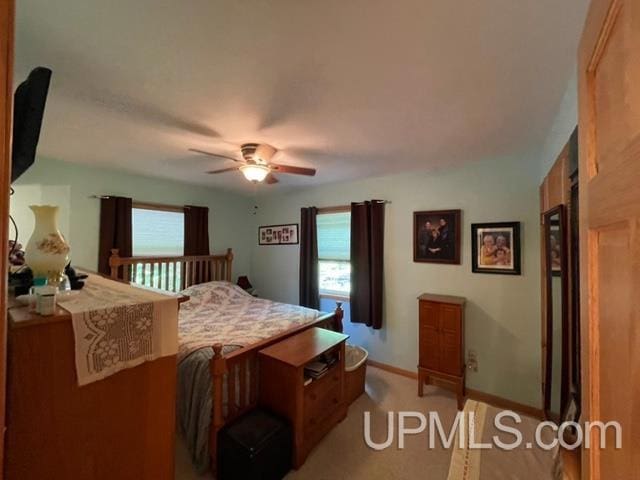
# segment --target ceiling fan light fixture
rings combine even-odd
[[[240,170],[243,174],[246,179],[252,182],[262,182],[267,176],[270,172],[269,167],[259,164],[248,164],[240,167]]]

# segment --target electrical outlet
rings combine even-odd
[[[478,362],[477,355],[476,351],[472,350],[468,350],[467,361],[467,368],[473,372],[477,372],[478,370]]]

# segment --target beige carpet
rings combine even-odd
[[[432,386],[425,387],[425,398],[417,397],[417,381],[386,372],[375,368],[368,367],[366,392],[350,407],[347,418],[325,437],[310,455],[301,469],[288,475],[286,480],[333,480],[352,479],[383,480],[404,479],[446,480],[451,452],[439,447],[433,450],[427,448],[427,433],[406,437],[405,447],[402,451],[397,448],[397,438],[392,446],[382,452],[369,449],[364,440],[364,411],[371,411],[373,440],[381,442],[387,437],[386,413],[390,411],[419,411],[426,415],[428,411],[437,411],[445,427],[450,427],[457,412],[455,397],[448,392]],[[195,480],[210,479],[212,476],[199,476],[193,471],[185,447],[179,439],[176,454],[176,480]]]

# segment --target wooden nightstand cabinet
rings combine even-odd
[[[457,397],[458,408],[462,409],[465,395],[464,332],[464,305],[466,300],[461,297],[424,294],[419,297],[419,353],[418,376],[418,395],[423,397],[423,387],[425,383],[430,383],[434,380],[455,392]]]
[[[347,411],[344,382],[345,363],[345,342],[349,336],[318,328],[311,328],[259,352],[260,387],[259,402],[262,406],[288,419],[292,424],[294,435],[294,468],[300,468],[311,450],[332,428],[346,417]],[[322,377],[305,386],[304,367],[324,354],[337,354],[338,359]]]

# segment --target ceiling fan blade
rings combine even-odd
[[[239,167],[232,167],[228,168],[211,171],[208,171],[205,173],[210,174],[217,174],[226,172],[231,171],[235,171],[239,170]]]
[[[197,149],[191,148],[187,149],[192,152],[210,156],[215,157],[217,157],[234,161],[234,162],[243,163],[242,160],[228,156],[224,155]]]
[[[317,170],[310,168],[292,166],[276,164],[271,163],[269,166],[271,168],[275,171],[279,173],[284,173],[302,175],[311,176],[315,176]]]
[[[279,180],[272,174],[274,173],[269,173],[266,178],[265,181],[265,183],[270,184],[274,184],[279,182]]]

